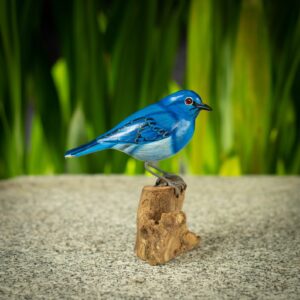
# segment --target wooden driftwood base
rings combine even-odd
[[[137,216],[137,233],[135,249],[136,255],[147,262],[152,265],[163,264],[182,253],[192,249],[200,243],[200,237],[188,230],[186,223],[186,217],[185,212],[181,211],[184,199],[185,192],[183,190],[177,198],[174,192],[174,188],[169,186],[145,186],[142,191]]]

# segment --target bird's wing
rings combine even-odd
[[[108,132],[100,136],[97,140],[99,143],[104,142],[122,143],[145,144],[151,142],[160,140],[169,137],[172,133],[174,122],[173,116],[166,112],[160,112],[152,115],[142,116],[138,116],[135,118],[130,119],[126,122],[123,122]]]

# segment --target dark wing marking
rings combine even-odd
[[[158,125],[154,118],[150,117],[141,117],[132,120],[124,124],[120,127],[116,127],[105,134],[99,137],[99,141],[107,142],[130,143],[141,144],[159,140],[163,139],[170,136],[170,131]]]

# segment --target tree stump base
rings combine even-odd
[[[197,246],[200,241],[200,237],[188,230],[186,223],[186,217],[185,212],[181,211],[184,199],[185,191],[181,191],[180,195],[176,197],[174,188],[169,186],[145,186],[142,191],[137,216],[137,234],[135,248],[136,255],[143,260],[147,261],[151,265],[163,264],[174,258],[182,253],[190,250]]]

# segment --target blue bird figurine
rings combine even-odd
[[[78,157],[98,151],[109,149],[116,149],[144,162],[145,169],[158,178],[160,182],[174,187],[177,196],[179,193],[178,185],[171,179],[175,176],[158,168],[154,163],[167,158],[175,154],[187,145],[193,135],[195,127],[195,120],[201,110],[211,111],[213,109],[202,102],[201,97],[193,91],[189,90],[182,90],[167,96],[159,101],[144,108],[132,114],[113,128],[90,142],[70,150],[65,153],[65,158],[74,157]],[[164,175],[161,176],[150,169],[160,172]]]

